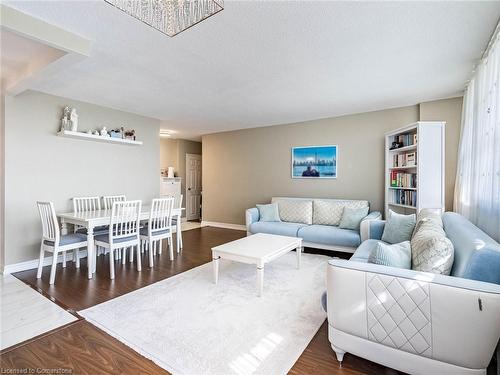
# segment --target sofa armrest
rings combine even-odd
[[[327,299],[328,321],[332,328],[376,343],[459,366],[477,369],[486,369],[493,354],[500,335],[500,285],[465,279],[352,261],[334,259],[329,262],[327,276]],[[330,338],[332,345],[336,344],[335,333]]]
[[[255,208],[250,208],[246,210],[245,216],[247,233],[250,231],[250,225],[255,222],[259,221],[259,213],[258,209],[254,207]]]
[[[364,240],[368,239],[373,237],[370,237],[370,223],[373,221],[381,221],[382,216],[380,212],[376,211],[373,211],[362,220],[360,224],[360,230],[361,242],[366,241]]]

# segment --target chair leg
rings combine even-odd
[[[159,242],[159,247],[158,252],[160,256],[162,253],[162,241],[161,239],[157,242]]]
[[[168,243],[167,241],[169,252],[170,260],[173,261],[174,259],[174,255],[172,243],[172,237],[168,237],[167,239]]]
[[[73,250],[73,261],[75,264],[75,266],[77,269],[80,268],[80,263],[79,250],[81,249],[77,248]]]
[[[140,248],[139,243],[136,247],[137,253],[137,271],[141,271],[142,267],[141,263]],[[135,251],[134,250],[134,247],[131,247],[131,252]]]
[[[122,250],[121,256],[122,264],[123,266],[126,262],[126,249],[125,246]]]
[[[109,254],[110,273],[110,279],[114,279],[115,277],[114,261],[114,257],[115,251],[114,249],[110,249]]]
[[[131,263],[133,262],[134,254],[134,248],[132,247],[130,247],[130,252],[129,259],[130,257],[129,262]]]
[[[153,243],[152,241],[152,246],[154,253],[155,256],[157,253],[157,249],[156,242],[155,240]]]
[[[62,264],[62,268],[66,268],[66,251],[63,251],[62,254],[63,260]]]
[[[44,257],[44,253],[45,251],[43,249],[43,241],[40,247],[40,251],[38,268],[37,273],[37,279],[40,279],[42,274],[43,265]]]
[[[182,231],[180,219],[179,218],[178,233],[179,231],[180,246],[181,250],[183,247],[183,242]]]
[[[141,241],[141,253],[144,253],[145,251],[145,241]]]
[[[55,275],[57,266],[57,262],[58,254],[55,248],[54,250],[51,269],[49,283],[51,285],[55,283]]]
[[[152,251],[150,251],[148,252],[149,260],[149,266],[152,268],[154,266],[153,255]],[[143,248],[145,247],[145,243],[147,242],[143,241]]]

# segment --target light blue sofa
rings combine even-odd
[[[312,224],[308,224],[282,221],[280,222],[265,222],[259,221],[259,212],[257,208],[251,208],[246,210],[246,226],[248,235],[259,233],[265,233],[289,236],[303,238],[303,247],[309,247],[314,248],[353,253],[363,240],[368,234],[368,221],[380,219],[382,215],[378,212],[372,212],[361,221],[360,230],[341,229],[337,226],[331,225],[322,225],[314,223],[314,211],[311,212],[311,220]],[[364,205],[369,206],[368,201],[328,199],[280,197],[273,197],[271,202],[277,202],[285,200],[292,201],[315,201],[342,202],[347,205],[352,204]]]
[[[461,215],[453,212],[447,212],[442,215],[443,227],[447,236],[454,245],[454,260],[451,272],[451,276],[477,280],[500,284],[500,244],[498,243]],[[368,223],[368,239],[361,244],[349,260],[366,263],[372,250],[381,239],[385,224],[384,220],[376,220]]]

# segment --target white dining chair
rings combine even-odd
[[[140,229],[140,240],[141,238],[143,248],[149,250],[149,266],[153,268],[153,257],[156,247],[155,245],[158,241],[158,252],[161,256],[162,248],[162,240],[167,239],[170,257],[170,260],[173,260],[172,227],[172,212],[174,204],[174,198],[172,197],[167,198],[153,199],[151,206],[150,214],[147,226]]]
[[[73,211],[76,213],[91,211],[100,210],[101,208],[101,201],[99,196],[89,196],[85,197],[72,197],[73,207]],[[108,226],[101,226],[94,228],[94,235],[104,234],[108,232]],[[75,232],[78,233],[87,234],[86,228],[75,226]],[[104,249],[96,246],[96,258],[100,252],[104,254]],[[76,268],[79,268],[79,258],[73,260],[76,262]]]
[[[115,195],[113,196],[103,196],[103,205],[105,210],[111,209],[113,205],[114,202],[119,202],[126,201],[126,196],[124,195]]]
[[[111,216],[108,234],[99,235],[95,237],[95,244],[103,247],[109,249],[110,278],[114,279],[115,275],[114,262],[114,251],[117,250],[131,248],[131,252],[135,246],[137,249],[137,271],[141,271],[141,263],[140,244],[139,231],[141,203],[139,199],[134,201],[122,201],[114,202],[112,206]],[[122,262],[125,262],[125,253],[122,256]]]
[[[65,235],[61,235],[54,207],[52,202],[37,202],[37,205],[41,220],[42,226],[42,236],[39,261],[37,273],[37,279],[41,279],[45,252],[52,252],[53,256],[49,282],[49,284],[54,284],[59,252],[63,254],[63,269],[66,265],[66,251],[73,250],[74,252],[74,257],[79,258],[78,252],[80,248],[87,246],[86,236],[79,233],[73,233]]]
[[[177,245],[177,252],[178,254],[183,247],[181,222],[182,212],[183,193],[178,196],[174,197],[174,208],[179,210],[177,212],[174,216],[173,214],[172,225],[176,227]]]

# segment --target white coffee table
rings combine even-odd
[[[297,268],[300,268],[300,263],[302,247],[302,240],[301,238],[259,233],[212,248],[214,284],[218,283],[219,264],[220,258],[250,264],[255,264],[257,268],[257,287],[259,296],[261,297],[263,290],[264,264],[268,263],[277,258],[293,250],[297,250]]]

